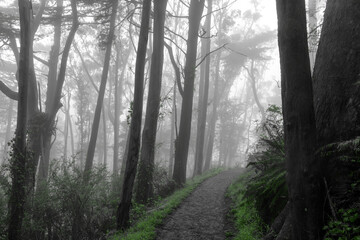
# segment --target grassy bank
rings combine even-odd
[[[227,195],[231,200],[231,209],[229,213],[230,217],[234,223],[235,228],[235,232],[226,232],[227,239],[244,240],[252,240],[261,239],[263,233],[264,225],[255,207],[253,202],[246,201],[244,195],[246,184],[246,179],[248,175],[245,172],[237,181],[230,185],[227,191]]]
[[[222,171],[222,169],[215,169],[210,171],[187,182],[184,188],[177,190],[173,194],[157,204],[153,209],[145,214],[135,225],[130,228],[125,232],[121,232],[109,238],[111,240],[139,240],[137,239],[146,240],[150,240],[155,239],[156,235],[156,227],[160,225],[163,221],[165,217],[169,215],[174,209],[178,207],[183,200],[190,195],[195,188],[206,179],[216,175]]]

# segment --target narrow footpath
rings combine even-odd
[[[226,171],[206,180],[180,205],[180,207],[164,220],[164,224],[157,229],[157,240],[222,240],[226,238],[224,230],[226,213],[227,207],[225,203],[225,193],[227,188],[243,171],[243,169],[234,169]]]

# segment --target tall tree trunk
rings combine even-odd
[[[210,119],[208,133],[208,140],[205,157],[205,162],[203,171],[206,171],[210,169],[213,153],[214,142],[215,136],[215,132],[216,124],[218,117],[217,109],[220,102],[220,87],[219,83],[220,79],[220,63],[221,59],[222,49],[218,49],[216,56],[215,66],[214,89],[213,98],[212,113]],[[222,29],[223,17],[224,13],[222,12],[221,12],[219,17],[218,28],[218,35],[217,42],[218,46],[220,46],[222,37]]]
[[[118,208],[117,217],[117,229],[126,229],[129,225],[129,213],[131,205],[132,195],[134,182],[136,173],[139,154],[140,142],[140,136],[142,116],[143,96],[145,64],[146,62],[146,55],[150,17],[151,5],[151,0],[144,0],[143,3],[141,25],[136,59],[135,76],[135,80],[134,99],[132,107],[132,112],[129,136],[129,140],[128,153],[126,157],[126,166],[122,190],[121,201]]]
[[[115,77],[115,90],[114,97],[115,101],[114,122],[114,144],[113,165],[113,173],[118,175],[119,167],[119,134],[120,116],[122,109],[123,87],[124,77],[126,70],[127,63],[130,56],[131,51],[131,47],[130,46],[125,54],[125,57],[123,61],[123,65],[121,71],[120,77],[121,78]],[[120,63],[120,50],[118,46],[117,49],[117,57],[116,61],[117,61],[116,65],[118,70]],[[114,76],[118,76],[117,72]]]
[[[258,107],[261,114],[261,123],[264,123],[265,121],[265,110],[261,103],[260,102],[257,91],[256,85],[256,81],[254,65],[255,64],[254,60],[251,60],[250,67],[250,69],[244,68],[247,70],[249,77],[251,87],[254,99],[257,106]]]
[[[177,93],[176,95],[177,90],[176,85],[176,80],[174,80],[173,94],[172,105],[171,122],[170,144],[169,157],[168,176],[171,177],[173,172],[174,158],[174,153],[175,129],[176,120],[175,119],[177,114],[176,113],[176,99]]]
[[[174,169],[173,176],[174,181],[179,185],[183,185],[186,180],[186,173],[187,161],[191,128],[192,111],[194,88],[195,70],[198,39],[198,32],[205,0],[191,0],[189,11],[189,25],[185,66],[184,71],[184,89],[180,120],[179,135],[176,141]]]
[[[11,164],[11,173],[12,183],[9,202],[9,214],[8,237],[9,240],[16,240],[21,239],[21,231],[24,214],[24,206],[26,199],[25,189],[26,183],[26,169],[27,159],[26,136],[27,114],[28,79],[30,71],[30,52],[31,48],[29,44],[31,44],[31,26],[32,12],[31,1],[24,1],[18,1],[19,8],[20,24],[20,51],[19,68],[18,91],[18,102],[17,123],[13,148],[13,154]]]
[[[314,155],[316,143],[316,136],[315,119],[313,105],[313,95],[307,38],[305,5],[304,0],[297,0],[290,3],[286,0],[277,0],[278,28],[278,39],[280,55],[283,108],[287,177],[287,181],[289,192],[290,214],[290,222],[292,225],[291,239],[321,239],[323,199],[321,195],[320,179],[321,179],[319,162],[315,159]]]
[[[84,172],[84,180],[86,183],[89,179],[89,175],[92,168],[97,138],[100,120],[102,105],[103,107],[103,102],[106,86],[108,76],[110,61],[112,45],[113,40],[114,36],[115,26],[116,17],[118,4],[118,0],[114,0],[112,3],[112,6],[109,31],[107,39],[107,43],[104,61],[104,65],[102,73],[101,80],[97,102],[91,131],[91,135],[87,153],[86,158]]]
[[[355,0],[343,1],[328,0],[325,13],[323,26],[317,54],[314,75],[314,98],[317,132],[320,147],[333,142],[348,140],[360,135],[360,102],[359,85],[360,59],[359,55],[360,19],[360,2]]]
[[[54,26],[54,30],[53,45],[50,52],[49,63],[48,80],[47,85],[46,100],[45,107],[46,105],[45,113],[50,114],[54,105],[54,96],[56,91],[58,66],[59,60],[61,40],[61,29],[63,9],[63,0],[57,0],[56,3],[57,3],[55,17]],[[38,176],[38,184],[47,179],[49,162],[52,133],[52,124],[50,124],[49,128],[40,127],[37,134],[42,134],[39,136],[40,152],[40,162]]]
[[[197,133],[195,155],[194,176],[202,174],[204,158],[204,152],[205,132],[207,111],[208,101],[209,87],[210,69],[211,55],[208,55],[205,60],[204,73],[204,87],[203,91],[202,98],[199,97],[199,107],[198,111],[199,111],[197,127]],[[203,57],[210,53],[210,43],[211,45],[210,31],[212,11],[212,0],[208,0],[207,13],[205,24],[205,29],[206,33],[205,33],[203,41],[204,47],[204,54],[202,54]]]
[[[359,86],[360,64],[360,47],[359,43],[360,33],[360,2],[355,0],[343,1],[328,0],[326,7],[320,40],[316,58],[315,66],[313,75],[314,87],[314,101],[318,143],[318,147],[322,148],[329,144],[351,140],[360,136],[360,101]],[[340,156],[335,158],[331,151],[325,150],[326,156],[320,156],[322,163],[321,167],[325,173],[330,194],[339,196],[342,194],[337,194],[337,189],[341,189],[342,192],[353,188],[349,185],[354,181],[351,177],[358,168],[359,164],[351,163]],[[337,208],[345,207],[339,203],[347,199],[354,199],[351,195],[347,194],[338,202]],[[338,152],[340,149],[334,151]]]
[[[119,130],[120,114],[121,96],[119,96],[119,91],[121,92],[120,88],[119,83],[122,79],[119,80],[118,74],[120,62],[120,50],[118,46],[116,44],[116,55],[115,66],[114,87],[114,126],[113,124],[114,130],[114,139],[113,160],[113,174],[117,176],[119,167],[118,165],[119,161]]]
[[[153,195],[153,177],[154,165],[155,149],[157,126],[159,114],[161,93],[161,87],[164,53],[164,28],[167,0],[158,0],[154,2],[154,18],[153,51],[151,64],[148,95],[145,120],[142,137],[141,154],[138,173],[138,182],[136,192],[136,201],[145,205]]]
[[[65,110],[65,117],[64,132],[63,130],[64,134],[64,143],[63,156],[65,162],[67,158],[68,139],[69,131],[69,124],[67,110],[68,112],[68,105],[70,104],[66,103],[67,106],[66,106],[64,110]]]
[[[55,91],[52,96],[53,99],[48,101],[53,105],[46,108],[46,121],[43,126],[42,134],[40,138],[41,149],[40,150],[42,154],[39,168],[38,181],[39,184],[47,179],[48,174],[51,145],[52,134],[54,127],[56,115],[58,111],[62,105],[60,101],[62,94],[62,90],[65,79],[66,70],[68,57],[71,49],[71,45],[75,36],[75,34],[79,26],[77,11],[76,0],[71,0],[72,18],[72,26],[66,41],[63,52],[57,78]]]
[[[212,110],[212,114],[210,119],[209,130],[209,138],[206,151],[206,156],[205,160],[204,171],[206,171],[210,169],[213,154],[213,150],[215,135],[215,129],[218,116],[217,111],[220,99],[219,98],[219,86],[220,76],[219,78],[220,70],[221,50],[219,50],[216,56],[216,65],[214,83],[214,92]]]
[[[102,107],[102,118],[103,134],[103,156],[103,164],[106,169],[107,161],[107,127],[106,116],[105,109],[106,108]],[[102,161],[99,161],[100,164]]]

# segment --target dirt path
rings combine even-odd
[[[226,188],[241,174],[242,169],[235,169],[220,173],[216,176],[206,180],[185,200],[175,212],[165,219],[164,224],[157,231],[157,240],[196,240],[225,239],[225,235],[224,231],[226,210],[225,195]]]

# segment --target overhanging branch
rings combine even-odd
[[[8,97],[13,100],[18,100],[18,93],[10,89],[4,82],[0,81],[0,91],[2,92]]]

